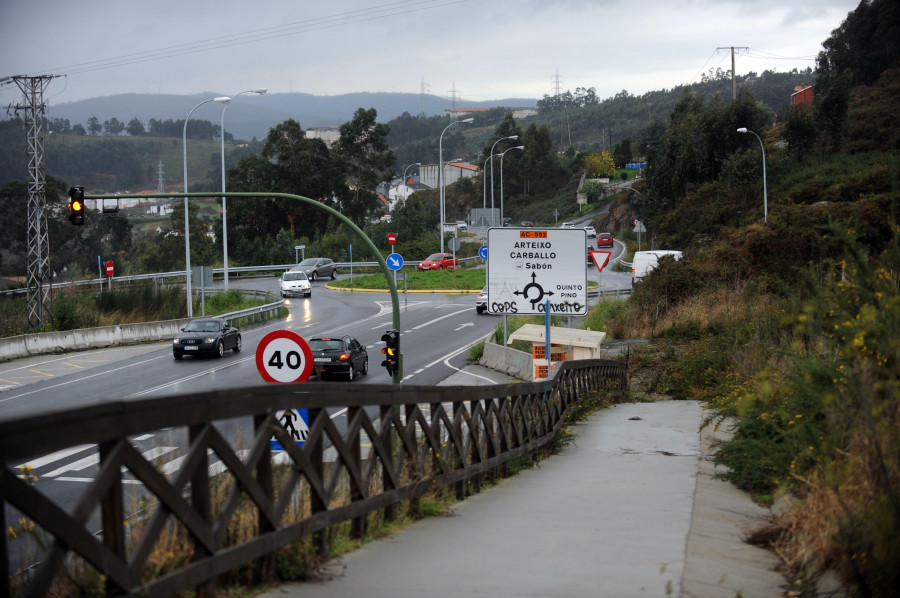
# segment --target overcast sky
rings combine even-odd
[[[308,0],[74,0],[0,0],[0,76],[50,74],[68,76],[53,80],[44,93],[51,105],[119,93],[193,94],[211,92],[233,95],[239,91],[264,87],[273,92],[304,92],[322,96],[356,92],[422,92],[449,98],[455,94],[458,103],[507,98],[538,98],[567,90],[594,87],[601,100],[626,90],[634,95],[696,81],[710,69],[731,69],[730,46],[750,49],[737,52],[736,73],[812,68],[822,43],[858,4],[858,0],[808,0],[802,3],[773,0],[339,0],[313,2]],[[21,100],[17,85],[0,85],[0,106]]]

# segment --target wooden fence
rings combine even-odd
[[[8,525],[0,550],[4,596],[39,596],[58,592],[73,570],[94,572],[107,595],[171,596],[194,587],[203,595],[212,595],[216,577],[240,567],[256,580],[272,579],[276,551],[304,539],[317,554],[327,554],[329,528],[349,522],[353,536],[362,536],[373,516],[393,520],[398,505],[431,490],[451,490],[460,498],[478,489],[486,476],[502,476],[509,461],[546,447],[563,425],[567,410],[585,391],[624,391],[627,381],[625,364],[613,361],[589,360],[563,363],[552,380],[496,386],[431,386],[326,384],[268,385],[190,395],[132,401],[123,400],[0,422],[0,511]],[[96,448],[96,471],[73,507],[63,508],[46,492],[56,482],[38,479],[28,464],[47,454],[88,445]],[[140,452],[138,442],[152,435],[163,436],[183,453],[175,470],[159,461],[154,451]],[[308,408],[310,432],[301,447],[278,421],[277,412]],[[41,551],[23,562],[26,544]],[[242,450],[234,439],[239,428],[245,430]],[[179,550],[162,544],[162,538],[175,538]],[[216,473],[210,474],[211,453],[218,457]]]

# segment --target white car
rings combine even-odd
[[[575,224],[571,222],[563,222],[560,226],[561,229],[572,229],[576,228]]]
[[[587,234],[588,239],[589,238],[595,238],[597,235],[595,228],[591,226],[585,226],[584,228]]]
[[[280,281],[281,296],[284,298],[298,296],[311,297],[311,287],[309,279],[305,272],[298,270],[291,270],[283,274]]]
[[[467,230],[467,223],[464,221],[457,221],[456,224],[458,230]]]

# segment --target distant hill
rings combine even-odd
[[[442,115],[451,105],[448,99],[436,96],[407,93],[370,93],[365,92],[331,96],[319,96],[302,93],[285,93],[258,95],[242,94],[227,109],[224,128],[238,139],[264,138],[272,127],[290,118],[299,122],[304,129],[326,126],[335,126],[350,121],[358,108],[376,108],[379,122],[387,122],[407,112],[413,116],[423,112],[428,116]],[[134,94],[121,94],[50,105],[48,111],[51,118],[68,119],[71,125],[83,124],[91,117],[97,117],[101,123],[113,117],[125,123],[136,117],[146,125],[151,118],[159,120],[183,120],[194,106],[206,99],[228,95],[224,93],[210,92],[196,95]],[[538,103],[535,98],[512,98],[480,102],[458,101],[458,107],[534,107]],[[219,123],[221,118],[221,107],[211,103],[194,111],[191,118]]]

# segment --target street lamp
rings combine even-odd
[[[506,153],[511,150],[524,150],[526,146],[522,145],[523,146],[516,146],[509,148],[500,154],[501,159],[500,174],[500,186],[501,194],[500,203],[501,227],[503,223],[503,159]]]
[[[492,219],[493,221],[494,198],[493,169],[493,165],[492,158],[494,154],[494,147],[501,141],[506,139],[513,140],[518,140],[518,135],[510,136],[498,139],[492,146],[490,154],[491,164],[491,171],[492,193],[491,192],[492,200]],[[501,225],[502,223],[502,207],[501,209]],[[496,222],[492,224],[496,227]]]
[[[226,188],[226,176],[225,171],[224,120],[225,112],[231,100],[243,94],[250,93],[261,95],[266,93],[268,89],[262,88],[260,89],[248,90],[237,93],[222,103],[224,104],[221,116],[220,130],[221,140],[221,166],[222,190],[223,194],[222,199],[222,219],[223,241],[224,281],[224,289],[227,291],[229,287],[228,266],[227,233],[226,199],[224,195]]]
[[[422,163],[413,163],[409,165],[404,169],[402,184],[406,185],[406,173],[410,167],[415,166],[420,167]],[[398,191],[397,195],[399,201],[399,185],[398,187]],[[408,193],[407,196],[403,198],[405,202],[408,197]]]
[[[488,160],[492,160],[492,155],[485,160],[482,171],[483,175],[483,209],[487,210],[486,209],[486,192],[487,170],[487,166]]]
[[[767,197],[766,174],[766,165],[764,145],[760,137],[754,132],[749,130],[745,127],[737,128],[737,132],[742,133],[751,133],[757,138],[760,144],[762,152],[763,175],[764,205],[764,221],[767,221]]]
[[[439,175],[440,197],[440,216],[439,233],[441,241],[441,253],[444,253],[444,241],[443,228],[445,217],[445,201],[444,178],[444,169],[442,157],[442,138],[444,133],[452,126],[463,123],[472,123],[475,118],[469,118],[459,121],[455,121],[443,129],[439,139]]]
[[[186,278],[187,306],[187,314],[189,318],[193,317],[192,312],[192,298],[191,279],[190,256],[189,224],[188,211],[188,198],[184,197],[185,226]],[[188,114],[183,127],[183,162],[184,184],[184,194],[188,193],[187,159],[186,148],[186,130],[191,115],[197,108],[206,103],[211,102],[227,103],[230,99],[228,96],[207,99],[194,106]]]

